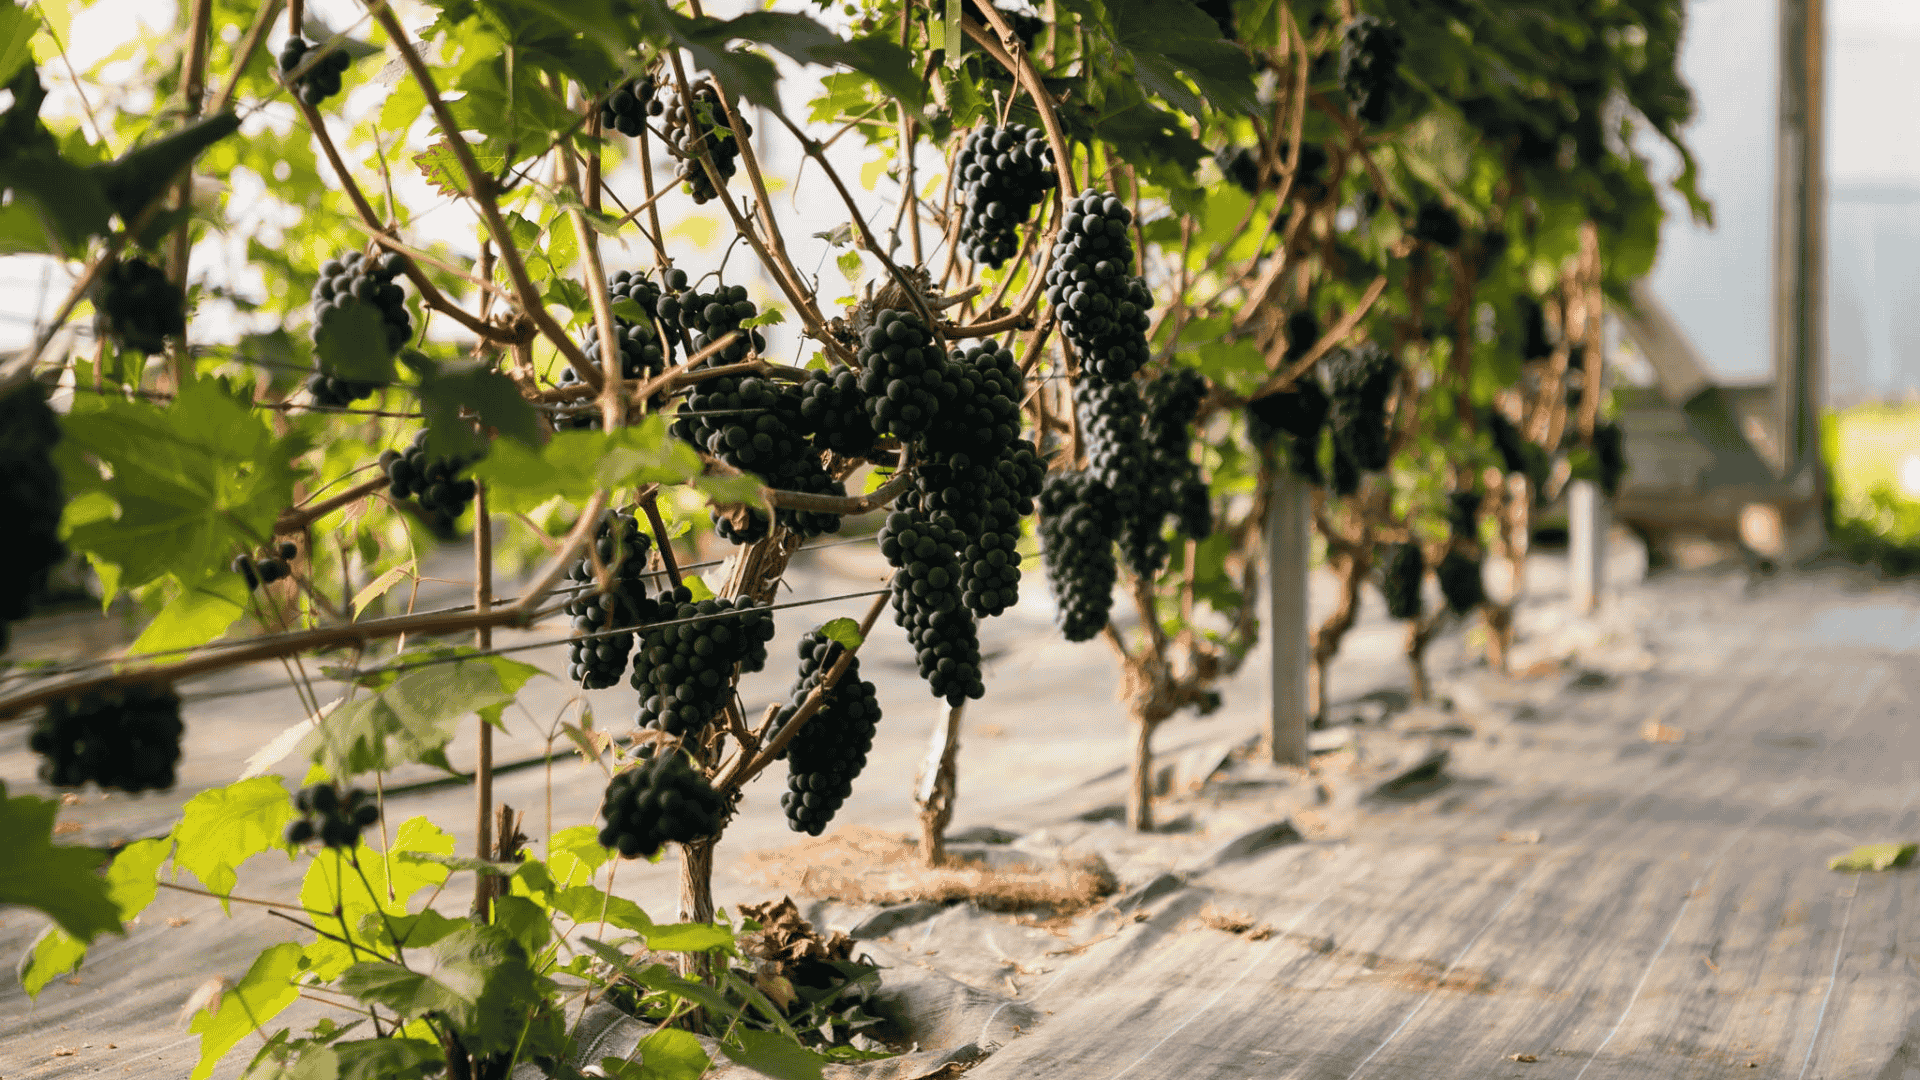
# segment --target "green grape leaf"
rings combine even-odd
[[[734,939],[732,931],[723,926],[705,923],[683,923],[661,926],[654,926],[644,932],[649,949],[668,952],[702,952],[713,949],[733,947]]]
[[[223,112],[196,120],[184,127],[129,151],[113,162],[94,166],[88,171],[97,181],[108,202],[125,223],[132,223],[148,205],[172,187],[183,171],[212,144],[240,130],[240,119],[233,112]]]
[[[858,286],[863,276],[863,258],[858,250],[848,250],[837,257],[835,261],[837,267],[849,284]]]
[[[144,839],[130,843],[115,856],[107,871],[108,891],[116,906],[122,923],[131,921],[148,907],[158,894],[158,869],[174,850],[172,837]]]
[[[636,487],[648,483],[682,483],[700,474],[702,466],[697,453],[688,445],[668,438],[665,418],[655,415],[612,433],[597,431],[562,431],[537,450],[509,442],[496,442],[487,458],[473,466],[472,474],[488,485],[489,505],[504,513],[530,512],[555,497],[581,503],[600,490]]]
[[[56,924],[48,924],[18,962],[17,973],[20,984],[30,999],[36,999],[41,991],[55,979],[77,972],[87,954],[89,946]]]
[[[858,648],[864,640],[856,620],[846,617],[839,617],[825,623],[818,629],[824,636],[848,649]]]
[[[783,310],[778,304],[770,303],[760,313],[741,322],[741,328],[754,328],[765,326],[785,324],[786,318]]]
[[[637,966],[619,949],[602,941],[582,938],[577,943],[593,953],[620,974],[645,987],[677,996],[705,1008],[718,1017],[739,1018],[742,1014],[740,1007],[724,995],[704,984],[680,978],[662,964],[651,964],[644,967]]]
[[[362,1001],[389,1009],[408,1021],[434,1012],[448,1018],[468,1051],[478,1056],[512,1051],[525,1024],[527,1003],[539,997],[546,982],[534,973],[527,951],[505,930],[496,926],[468,926],[454,932],[432,946],[435,963],[431,975],[383,961],[357,963],[339,975],[340,990]]]
[[[546,911],[542,906],[523,896],[495,896],[492,902],[492,925],[505,931],[531,956],[538,956],[552,939],[552,928]]]
[[[284,829],[296,814],[283,780],[277,776],[261,776],[199,793],[189,800],[171,834],[175,845],[174,866],[192,873],[207,889],[222,896],[223,910],[229,906],[224,898],[237,881],[236,869],[250,858],[273,850],[284,850]]]
[[[1912,843],[1883,843],[1858,846],[1848,853],[1834,857],[1829,862],[1829,868],[1834,870],[1858,872],[1879,871],[1906,865],[1912,861],[1919,847]]]
[[[362,382],[389,383],[395,380],[393,353],[389,346],[385,320],[379,308],[371,303],[357,300],[331,308],[315,328],[315,351],[322,368],[339,377]]]
[[[362,916],[359,929],[363,939],[378,945],[394,945],[401,948],[428,948],[460,928],[471,925],[467,920],[449,917],[429,908],[413,914],[398,915],[370,912]]]
[[[260,954],[240,982],[223,993],[214,1010],[203,1009],[193,1017],[189,1031],[201,1035],[201,1056],[191,1075],[191,1080],[207,1080],[219,1060],[243,1038],[261,1028],[297,999],[299,990],[293,980],[307,966],[300,946],[292,943],[283,943],[271,947]]]
[[[437,1043],[416,1038],[378,1038],[337,1042],[312,1049],[300,1056],[297,1063],[287,1074],[287,1080],[416,1080],[439,1073],[445,1068],[445,1055]]]
[[[736,1027],[729,1038],[720,1044],[722,1052],[733,1061],[777,1080],[820,1080],[826,1061],[824,1057],[791,1039],[772,1032],[743,1027]]]
[[[563,887],[589,883],[596,871],[612,857],[612,851],[598,842],[598,828],[589,824],[570,827],[553,833],[549,841],[547,864],[555,880]]]
[[[70,493],[100,492],[113,499],[120,511],[116,520],[96,517],[72,527],[68,541],[97,565],[117,568],[119,587],[131,589],[168,576],[189,588],[216,572],[225,573],[233,555],[270,537],[277,515],[292,503],[293,465],[309,446],[300,428],[278,437],[249,399],[216,380],[203,378],[187,383],[167,408],[107,395],[78,395],[65,421],[56,454]],[[111,470],[110,478],[103,477],[99,464]]]
[[[765,501],[762,494],[765,485],[757,478],[749,473],[736,476],[702,475],[693,479],[692,486],[713,503],[720,505],[748,505],[765,507]]]
[[[10,2],[0,9],[0,86],[10,82],[21,69],[32,57],[30,43],[40,21],[34,14]],[[59,40],[66,41],[66,33],[56,33]]]
[[[579,885],[557,890],[549,896],[549,907],[581,925],[597,925],[604,920],[607,925],[644,934],[654,930],[654,925],[639,905],[631,900],[610,894],[590,885]]]
[[[402,822],[386,858],[364,843],[345,856],[336,849],[323,849],[312,860],[302,886],[299,903],[310,911],[332,913],[337,907],[341,914],[328,929],[333,932],[359,925],[370,915],[404,916],[411,898],[421,890],[442,885],[448,877],[447,868],[424,860],[401,858],[408,853],[452,854],[454,839],[422,816]],[[339,942],[322,937],[306,946],[305,953],[313,970],[323,979],[334,977],[360,958]]]
[[[500,435],[532,447],[541,438],[537,415],[510,378],[480,363],[464,362],[420,366],[421,384],[418,393],[429,431],[428,452],[441,455],[480,453],[488,448],[488,440],[460,418],[463,408],[477,414],[481,430],[492,429]]]
[[[228,574],[208,578],[182,591],[163,607],[127,650],[131,656],[174,650],[186,650],[218,640],[247,612],[248,595],[244,580],[239,574]],[[183,651],[176,656],[162,659],[162,663],[187,659],[187,654]]]
[[[464,658],[451,663],[435,662],[406,667],[406,658],[414,654],[403,654],[398,673],[376,692],[342,704],[302,740],[299,752],[338,778],[387,769],[404,762],[423,762],[453,772],[443,753],[463,717],[510,703],[518,692],[498,666],[483,658]]]
[[[612,302],[611,307],[612,313],[618,318],[637,324],[652,325],[653,321],[651,317],[639,303],[628,296],[622,296]]]
[[[713,1064],[697,1036],[687,1031],[675,1029],[661,1029],[641,1040],[636,1049],[637,1061],[606,1057],[599,1063],[609,1077],[619,1080],[699,1080]]]

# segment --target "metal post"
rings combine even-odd
[[[1774,218],[1773,348],[1783,479],[1811,499],[1814,506],[1822,506],[1826,477],[1820,458],[1819,420],[1825,391],[1825,331],[1824,34],[1825,0],[1780,0],[1780,60]],[[1802,538],[1788,547],[1802,548],[1813,538]],[[1820,515],[1810,513],[1815,528]]]
[[[1269,590],[1268,635],[1271,653],[1269,749],[1272,763],[1304,766],[1308,761],[1307,735],[1308,727],[1310,641],[1308,589],[1310,562],[1309,486],[1283,465],[1277,472],[1266,525]]]
[[[1574,610],[1581,615],[1591,614],[1597,609],[1605,584],[1606,538],[1610,523],[1609,506],[1597,483],[1589,480],[1575,480],[1569,486],[1569,544],[1571,597]]]

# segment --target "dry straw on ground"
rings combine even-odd
[[[1097,857],[1080,862],[989,867],[958,853],[951,854],[947,865],[935,868],[925,866],[917,843],[912,837],[862,826],[852,826],[784,848],[750,852],[742,858],[751,877],[772,888],[816,898],[855,903],[890,904],[918,901],[948,902],[971,901],[988,910],[1012,912],[1047,909],[1056,916],[1089,909],[1116,888],[1112,874]]]

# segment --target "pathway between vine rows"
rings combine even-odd
[[[924,1047],[991,1051],[968,1076],[1096,1078],[1871,1077],[1920,1078],[1911,870],[1855,876],[1826,870],[1827,858],[1857,843],[1920,838],[1920,738],[1909,733],[1920,682],[1920,591],[1831,572],[1748,585],[1744,576],[1703,572],[1636,582],[1638,566],[1621,550],[1616,603],[1592,622],[1565,617],[1562,563],[1536,557],[1520,666],[1571,656],[1510,681],[1462,666],[1457,632],[1433,652],[1434,669],[1454,711],[1397,710],[1399,628],[1385,621],[1375,594],[1335,670],[1336,718],[1369,720],[1308,780],[1234,763],[1197,791],[1184,783],[1262,724],[1266,667],[1250,662],[1213,718],[1172,721],[1156,740],[1178,791],[1159,806],[1166,832],[1131,837],[1114,822],[1127,744],[1104,645],[1065,646],[1050,634],[1042,594],[987,628],[990,696],[966,718],[957,831],[988,825],[1017,834],[1016,851],[1100,853],[1127,895],[1055,932],[962,906],[903,910],[889,935],[864,943],[922,1003],[948,993],[953,1008],[920,1024]],[[125,940],[104,941],[78,976],[29,1003],[10,980],[0,990],[0,1078],[188,1074],[198,1051],[178,1012],[212,975],[233,976],[286,925],[252,910],[165,892]],[[162,798],[85,800],[61,813],[91,844],[160,831],[193,792],[237,777],[246,757],[298,715],[290,691],[279,689],[192,702],[182,787]],[[889,710],[867,773],[836,824],[912,831],[911,781],[935,713],[903,644],[885,623],[864,666]],[[601,782],[561,744],[554,763],[501,776],[497,798],[527,812],[526,832],[586,820]],[[715,896],[724,905],[764,898],[738,856],[788,843],[774,777],[758,782],[721,848]],[[798,597],[864,588],[878,571],[857,546],[804,561],[792,577]],[[565,691],[531,690],[501,759],[539,754]],[[622,870],[619,889],[664,919],[674,910],[675,870],[670,861]],[[400,815],[427,814],[469,842],[470,793],[442,788],[401,798]],[[742,688],[749,705],[785,691],[791,643],[813,620],[786,620],[769,671]],[[239,893],[280,897],[298,886],[294,865],[258,859],[243,872]],[[0,726],[0,774],[20,791],[34,769],[21,725]],[[1375,797],[1380,781],[1444,748],[1450,757],[1439,777]],[[0,916],[0,952],[15,956],[39,930],[34,916]],[[265,686],[281,673],[264,667],[197,684],[198,692]],[[592,694],[604,727],[625,727],[627,692]],[[872,912],[806,904],[823,923],[851,927]],[[1211,928],[1223,911],[1251,923],[1250,933]],[[55,620],[32,630],[43,646],[70,632]],[[1271,824],[1288,817],[1306,837],[1293,843]],[[559,648],[533,660],[558,668]],[[238,1075],[239,1052],[216,1075]]]

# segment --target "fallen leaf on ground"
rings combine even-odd
[[[1883,871],[1892,867],[1907,865],[1919,849],[1912,843],[1883,843],[1858,846],[1850,852],[1835,857],[1829,861],[1829,869],[1840,871]]]
[[[1500,833],[1498,839],[1499,843],[1522,844],[1537,844],[1542,842],[1543,837],[1539,830],[1529,830],[1525,831],[1504,831]]]
[[[1678,743],[1684,741],[1685,735],[1684,730],[1651,720],[1644,724],[1641,730],[1641,737],[1643,741],[1653,743]]]
[[[171,928],[178,928],[189,924],[190,917],[173,916],[166,919],[166,925]]]
[[[1538,1061],[1537,1055],[1517,1053],[1509,1056],[1509,1060],[1526,1063],[1534,1063]]]
[[[57,1047],[52,1051],[52,1056],[57,1057],[76,1056],[78,1052],[76,1048],[62,1047]]]
[[[85,830],[83,825],[77,822],[66,821],[56,823],[52,831],[54,835],[67,835]]]

